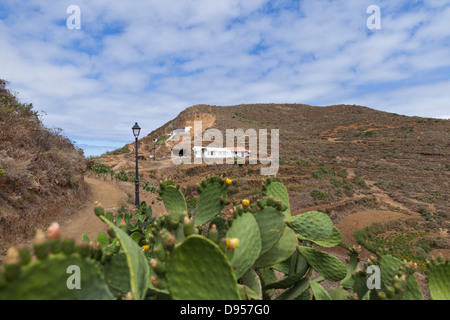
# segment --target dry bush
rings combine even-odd
[[[61,129],[50,129],[43,126],[37,113],[32,110],[32,104],[21,104],[5,87],[5,82],[0,79],[0,209],[0,241],[6,241],[10,242],[28,234],[44,224],[52,217],[62,214],[67,207],[74,203],[79,203],[83,197],[87,196],[87,187],[84,181],[83,175],[86,170],[86,160],[63,133]]]

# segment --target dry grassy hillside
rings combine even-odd
[[[34,235],[36,228],[45,226],[57,216],[82,202],[87,193],[87,188],[84,182],[83,174],[86,170],[85,158],[80,151],[76,150],[70,140],[62,135],[59,129],[52,130],[44,127],[40,121],[37,113],[32,109],[32,105],[20,103],[13,94],[5,88],[6,82],[0,79],[0,248],[3,252],[8,246],[26,239],[30,236]]]
[[[266,177],[260,175],[260,164],[256,165],[174,165],[170,162],[172,143],[165,143],[156,146],[157,162],[148,157],[154,154],[153,138],[162,138],[173,130],[191,125],[196,120],[203,120],[203,129],[214,128],[221,130],[224,136],[227,129],[272,129],[280,129],[280,166],[277,176],[287,187],[290,194],[291,207],[294,213],[317,209],[328,213],[333,220],[345,233],[346,241],[350,244],[356,243],[355,232],[360,231],[359,241],[369,243],[393,233],[393,238],[416,232],[424,233],[410,240],[413,254],[422,258],[441,253],[450,256],[450,239],[449,235],[450,217],[449,205],[450,191],[450,121],[398,115],[359,106],[340,105],[323,107],[294,104],[254,104],[222,107],[199,105],[188,108],[172,120],[140,140],[139,155],[143,183],[158,185],[159,179],[171,177],[181,184],[187,195],[195,195],[195,184],[208,175],[221,174],[234,179],[231,195],[239,199],[246,197],[252,199],[261,192],[261,183]],[[103,156],[98,161],[117,170],[134,171],[134,152],[125,154]],[[386,241],[380,240],[376,246],[384,246]]]

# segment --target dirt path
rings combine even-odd
[[[95,215],[93,210],[95,201],[99,201],[103,206],[106,211],[116,212],[121,203],[125,202],[127,198],[127,194],[116,184],[114,182],[101,180],[89,177],[85,177],[85,182],[91,187],[91,196],[82,209],[70,217],[60,218],[64,221],[59,222],[61,226],[61,232],[63,237],[73,237],[76,241],[80,241],[83,234],[86,233],[90,239],[96,239],[99,232],[105,232],[107,228],[105,224]]]

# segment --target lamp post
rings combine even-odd
[[[138,162],[138,137],[140,133],[141,128],[139,126],[137,122],[136,122],[134,126],[132,128],[133,134],[135,137],[135,141],[136,161],[136,168],[135,187],[135,203],[136,207],[140,207],[139,194],[139,181]]]

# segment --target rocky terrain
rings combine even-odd
[[[138,148],[142,199],[150,199],[157,215],[164,213],[155,199],[159,182],[167,178],[177,181],[188,199],[197,197],[196,185],[208,176],[219,175],[233,179],[229,195],[238,200],[246,198],[253,202],[262,192],[262,183],[268,177],[261,175],[262,164],[209,164],[205,163],[175,164],[173,160],[178,156],[178,136],[169,136],[173,130],[191,126],[198,120],[202,123],[202,138],[207,129],[218,129],[222,134],[225,147],[226,129],[257,133],[257,144],[261,141],[261,133],[268,135],[268,154],[272,153],[270,135],[277,129],[279,133],[279,167],[276,175],[286,186],[289,192],[291,211],[295,214],[315,210],[327,213],[342,232],[345,244],[363,244],[363,254],[366,258],[378,250],[386,250],[399,257],[424,263],[431,256],[443,255],[450,258],[449,163],[450,121],[398,115],[359,106],[339,105],[323,107],[295,104],[254,104],[255,105],[219,106],[195,105],[181,112],[177,117],[140,139]],[[132,207],[135,163],[134,142],[89,161],[58,129],[45,129],[31,105],[18,102],[14,95],[4,88],[6,83],[2,80],[0,90],[0,238],[3,252],[12,244],[29,238],[37,228],[46,226],[54,219],[64,224],[64,217],[79,217],[77,233],[81,232],[83,218],[80,214],[96,192],[85,183],[86,174],[105,180],[117,180],[126,185],[127,200],[111,199],[112,203],[127,202]],[[208,146],[212,140],[204,138],[201,142],[202,146]],[[195,139],[193,128],[187,135]],[[244,146],[250,148],[250,136]],[[91,185],[100,185],[90,180]]]
[[[177,141],[166,136],[173,130],[193,125],[194,121],[202,121],[203,131],[212,128],[219,129],[226,137],[226,129],[253,129],[258,132],[263,129],[279,129],[279,168],[277,175],[289,190],[292,212],[299,213],[314,210],[326,212],[343,232],[344,238],[349,245],[359,243],[369,243],[393,233],[394,239],[416,232],[424,233],[409,244],[411,255],[421,261],[433,255],[443,254],[449,258],[450,250],[449,226],[450,222],[449,201],[450,164],[449,160],[450,142],[450,121],[398,115],[359,106],[339,105],[322,107],[294,104],[255,104],[223,107],[200,105],[187,108],[174,119],[139,140],[139,161],[142,183],[148,186],[157,186],[160,180],[170,177],[179,183],[188,197],[197,195],[194,185],[207,176],[218,174],[233,179],[232,196],[237,199],[250,198],[261,192],[262,181],[268,177],[260,175],[261,164],[188,164],[174,165],[172,161],[172,149],[176,150]],[[101,157],[95,161],[110,167],[115,172],[127,173],[131,177],[135,164],[134,143]],[[391,244],[378,241],[378,249],[388,249]],[[211,141],[203,141],[206,147]],[[366,256],[372,253],[364,249]],[[156,145],[152,139],[159,139]],[[358,240],[354,234],[359,231]],[[153,156],[156,152],[156,162]]]
[[[32,104],[27,104],[19,102],[15,95],[5,88],[7,83],[0,79],[0,254],[5,253],[8,247],[28,239],[35,234],[37,228],[46,227],[54,219],[64,213],[74,211],[84,202],[89,192],[88,188],[84,181],[84,174],[87,169],[85,159],[81,150],[77,150],[69,139],[63,135],[62,130],[46,128],[41,122],[39,115],[33,108]]]

